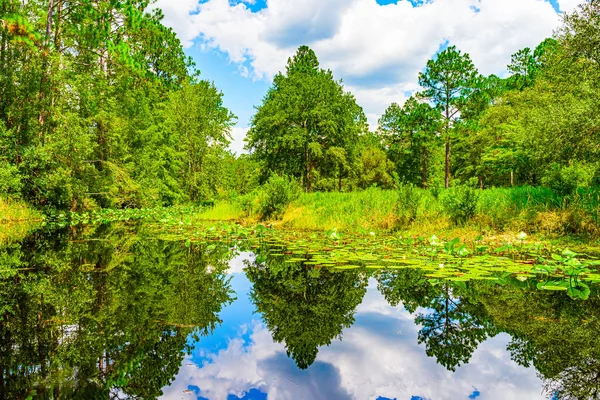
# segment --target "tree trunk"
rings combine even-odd
[[[40,100],[40,110],[38,116],[38,121],[40,125],[40,129],[39,136],[43,144],[43,126],[45,122],[45,108],[44,101],[46,96],[45,89],[48,79],[48,58],[50,50],[50,35],[52,27],[53,11],[54,0],[48,0],[46,27],[45,33],[46,35],[45,39],[44,60],[42,68],[42,78],[40,84],[39,98]]]
[[[338,176],[338,191],[341,192],[342,190],[342,175],[341,170]]]
[[[514,174],[513,170],[511,170],[510,175],[510,183],[511,187],[514,186]]]
[[[422,171],[422,178],[423,188],[427,189],[428,186],[427,181],[427,155],[426,151],[423,151],[422,160],[423,158]]]
[[[450,142],[449,138],[447,138],[445,151],[446,149],[445,160],[445,188],[449,188],[450,168]]]
[[[484,185],[483,181],[483,177],[481,176],[477,177],[479,178],[479,185],[480,189],[483,189]]]
[[[308,193],[310,184],[309,182],[310,178],[310,172],[308,151],[308,147],[305,147],[305,155],[304,153],[305,161],[304,159],[305,165],[305,174],[306,178],[305,187],[305,192]]]

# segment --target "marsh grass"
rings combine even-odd
[[[208,208],[199,213],[195,217],[201,220],[227,221],[236,220],[240,220],[243,216],[243,211],[238,202],[230,201],[225,202],[219,202],[213,207]]]
[[[0,243],[5,243],[14,240],[19,240],[35,229],[42,220],[42,215],[35,210],[25,205],[24,203],[8,199],[0,198]]]
[[[581,190],[572,196],[564,197],[547,188],[517,187],[476,190],[477,200],[475,211],[459,221],[449,213],[444,199],[453,194],[452,189],[436,197],[432,191],[415,188],[399,190],[385,190],[373,188],[358,192],[329,192],[303,193],[286,208],[280,220],[272,223],[291,229],[308,230],[326,230],[335,229],[354,232],[382,231],[393,230],[415,235],[424,235],[439,233],[473,236],[480,234],[498,234],[523,231],[556,236],[573,234],[594,237],[600,237],[600,192],[596,189]],[[240,200],[220,203],[213,209],[206,212],[205,217],[212,219],[257,220],[260,207],[260,194],[245,196],[240,204]]]
[[[42,218],[41,214],[35,210],[27,206],[25,203],[9,199],[4,199],[0,197],[0,223],[9,223],[33,221],[40,221]]]

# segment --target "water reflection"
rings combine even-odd
[[[226,273],[229,248],[208,250],[186,246],[182,243],[167,243],[132,235],[128,231],[111,230],[80,238],[67,232],[49,237],[33,236],[19,245],[11,245],[1,250],[0,313],[2,317],[0,324],[0,398],[80,398],[84,399],[128,397],[156,398],[161,395],[163,387],[169,384],[180,368],[185,352],[190,350],[188,337],[209,334],[220,321],[218,313],[233,297]],[[214,272],[207,273],[209,265]]]
[[[144,232],[118,226],[85,232],[66,231],[49,235],[37,234],[20,243],[0,246],[0,399],[48,398],[283,399],[505,399],[597,399],[600,382],[599,298],[595,286],[588,301],[574,301],[564,292],[539,291],[522,281],[503,286],[491,281],[451,282],[428,281],[421,270],[366,271],[358,270],[339,271],[291,262],[281,257],[268,257],[259,249],[238,249],[216,242],[200,244],[160,240]]]

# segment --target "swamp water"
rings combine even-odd
[[[221,241],[192,234],[186,238],[118,225],[77,233],[74,229],[35,233],[24,240],[0,246],[0,399],[105,399],[110,398],[229,399],[578,399],[597,398],[600,387],[600,308],[595,257],[532,246],[507,245],[492,252],[483,243],[467,247],[455,241],[358,238],[340,238],[335,231],[322,238],[268,237],[255,240]]]

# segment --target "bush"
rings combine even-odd
[[[261,189],[259,209],[261,219],[275,218],[279,218],[283,213],[289,204],[299,196],[300,192],[300,188],[296,181],[292,180],[285,176],[272,175],[267,182]]]
[[[566,166],[562,166],[558,164],[553,163],[542,181],[543,184],[563,196],[569,196],[575,193],[580,188],[589,188],[594,178],[596,168],[594,166],[575,163],[570,164]]]
[[[249,217],[254,213],[255,205],[255,200],[259,195],[256,189],[253,191],[242,196],[236,197],[235,201],[245,217]]]
[[[479,195],[478,190],[468,185],[461,185],[450,189],[446,192],[442,198],[442,206],[454,224],[459,225],[463,225],[476,214]]]
[[[398,188],[398,198],[395,206],[395,210],[397,222],[400,226],[408,225],[416,220],[418,215],[420,204],[421,196],[416,187],[412,184],[400,184]]]
[[[6,162],[0,162],[0,194],[5,195],[14,195],[18,194],[21,190],[23,185],[17,167]]]

